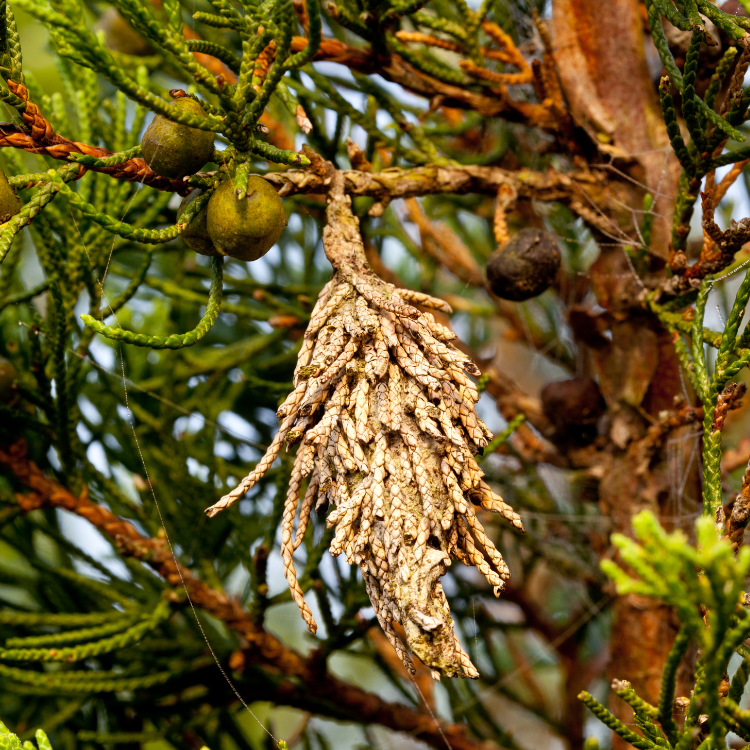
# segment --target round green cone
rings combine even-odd
[[[258,176],[251,176],[248,183],[247,194],[243,200],[238,199],[233,180],[227,180],[218,187],[209,201],[207,209],[207,231],[216,248],[226,255],[245,261],[252,261],[264,256],[278,240],[287,222],[282,202],[273,187],[265,180]]]

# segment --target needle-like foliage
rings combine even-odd
[[[750,219],[732,216],[731,193],[750,158],[747,136],[750,18],[702,0],[620,0],[605,15],[593,0],[447,2],[443,0],[111,0],[0,0],[0,185],[0,706],[2,747],[18,750],[36,726],[39,750],[86,748],[121,744],[252,749],[295,742],[310,750],[344,742],[333,722],[353,723],[367,747],[381,746],[380,726],[450,750],[584,745],[587,709],[634,748],[719,749],[750,732],[743,696],[750,669],[745,584],[750,557],[742,542],[750,513],[750,450],[737,438],[750,340],[743,316],[750,297],[750,272],[735,284],[750,236]],[[547,271],[541,281],[519,248],[530,235]],[[485,284],[488,264],[513,271],[506,286]],[[41,30],[56,62],[53,76],[39,64]],[[606,653],[615,701],[609,708],[601,687]],[[535,289],[535,297],[502,295],[502,288]],[[650,675],[663,668],[660,692]]]

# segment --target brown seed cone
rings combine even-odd
[[[309,345],[302,347],[296,374],[297,388],[280,409],[283,434],[300,431],[305,435],[294,469],[283,525],[285,571],[293,594],[311,630],[315,628],[296,581],[291,553],[301,539],[290,542],[301,479],[314,469],[319,508],[332,504],[326,523],[336,531],[329,551],[361,569],[373,608],[383,629],[409,671],[414,670],[408,652],[412,652],[438,676],[478,677],[477,671],[459,644],[440,580],[454,559],[478,566],[498,595],[509,571],[477,518],[469,494],[489,495],[488,509],[499,512],[519,529],[521,520],[483,483],[483,475],[473,458],[488,441],[476,415],[477,390],[465,374],[477,369],[426,316],[407,303],[409,296],[380,280],[366,264],[357,220],[353,215],[338,172],[330,193],[324,241],[326,252],[336,269],[331,283],[322,291],[306,335]],[[276,440],[269,453],[239,487],[208,510],[210,516],[239,499],[271,464],[280,441]],[[391,623],[401,623],[407,642],[402,644]],[[307,496],[302,506],[309,509],[313,499]],[[308,509],[299,524],[307,522]]]
[[[487,262],[487,277],[490,290],[500,298],[512,301],[523,301],[537,296],[547,289],[554,281],[561,264],[561,255],[559,245],[555,236],[547,232],[532,228],[524,228],[506,244],[491,254]]]

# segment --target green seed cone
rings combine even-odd
[[[213,151],[214,136],[213,132],[196,129],[170,120],[158,114],[147,129],[141,142],[143,157],[146,162],[157,174],[170,179],[178,179],[195,173],[211,158]],[[198,102],[188,97],[182,97],[172,101],[171,106],[183,111],[205,118],[206,114]]]
[[[181,235],[186,243],[190,248],[203,255],[210,256],[218,256],[223,255],[217,251],[211,239],[208,234],[207,225],[207,208],[205,205],[202,210],[196,215]],[[194,190],[183,199],[179,207],[177,215],[178,222],[186,209],[196,198],[202,194],[203,190]]]
[[[227,180],[218,187],[209,201],[207,208],[207,230],[215,246],[225,254],[243,261],[252,261],[264,256],[277,241],[287,223],[283,205],[276,192],[267,181],[260,177],[254,175],[249,178],[246,199],[238,200],[232,179]]]
[[[0,224],[8,221],[13,216],[19,213],[22,203],[20,199],[10,185],[4,172],[0,171]]]

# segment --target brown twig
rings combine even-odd
[[[481,23],[483,31],[497,43],[513,60],[513,64],[528,75],[531,76],[531,69],[528,63],[516,46],[511,36],[505,32],[497,23],[486,20]]]
[[[742,478],[741,491],[732,498],[728,504],[726,510],[727,523],[726,528],[726,536],[732,545],[736,554],[743,542],[745,529],[750,519],[750,462],[748,464]]]
[[[452,51],[459,52],[463,50],[462,46],[455,42],[420,32],[401,31],[396,32],[395,36],[399,41],[423,44],[429,46]]]
[[[459,64],[462,70],[471,76],[479,79],[498,84],[501,88],[499,90],[503,96],[508,96],[503,85],[517,85],[529,83],[533,80],[531,69],[520,73],[498,73],[479,66],[468,60],[461,60]]]
[[[746,488],[745,479],[743,476],[743,491],[734,497],[728,504],[726,508],[726,533],[725,537],[729,540],[736,554],[743,543],[745,530],[750,518],[750,495],[745,492]]]
[[[485,117],[500,117],[508,121],[552,131],[556,131],[559,127],[558,119],[548,108],[540,104],[516,100],[509,97],[488,96],[468,88],[446,83],[419,71],[397,55],[393,54],[377,72],[385,78],[415,93],[431,99],[439,95],[443,106],[472,110]]]
[[[741,490],[728,504],[726,510],[727,523],[726,528],[726,537],[731,543],[736,554],[743,542],[745,529],[750,519],[750,462],[748,462],[741,483]],[[730,399],[729,410],[737,399],[734,388],[730,393]],[[744,394],[747,387],[741,387],[739,395],[740,399]],[[738,384],[732,384],[736,389]],[[746,386],[742,382],[741,386]]]
[[[725,232],[714,221],[714,211],[716,203],[710,193],[701,192],[702,208],[702,223],[704,234],[710,241],[705,243],[704,249],[698,261],[690,266],[685,266],[684,254],[681,254],[682,262],[672,264],[676,274],[662,283],[662,290],[669,295],[678,296],[700,286],[700,281],[707,276],[718,273],[732,263],[736,254],[750,239],[750,218],[744,218],[739,221],[732,220],[730,226]]]
[[[375,72],[413,92],[431,99],[440,96],[442,106],[471,110],[487,117],[502,117],[509,121],[556,131],[558,125],[556,117],[543,105],[491,96],[439,80],[416,69],[398,55],[391,53],[389,57],[379,58],[370,50],[359,50],[335,39],[323,39],[314,59],[342,64],[360,73],[370,74]],[[305,37],[293,37],[292,50],[296,52],[306,48],[308,41]]]
[[[510,185],[504,185],[499,189],[497,194],[493,222],[493,232],[498,248],[502,248],[510,239],[507,220],[507,215],[515,206],[517,200],[517,196]]]
[[[726,418],[730,411],[740,408],[742,405],[742,399],[746,392],[748,386],[744,383],[736,383],[734,382],[727,385],[717,399],[717,403],[714,412],[712,431],[723,431]]]
[[[585,171],[564,174],[552,170],[542,173],[525,170],[514,171],[495,167],[468,165],[459,167],[430,165],[411,169],[390,169],[375,173],[353,170],[344,171],[346,193],[355,196],[369,196],[385,206],[393,200],[448,193],[498,195],[499,190],[510,190],[521,200],[553,201],[562,203],[579,212],[583,210],[581,196],[591,205],[595,205],[601,213],[590,212],[588,218],[594,227],[607,231],[611,229],[610,217],[628,220],[618,198],[618,184],[609,182],[602,174]],[[326,194],[329,188],[329,178],[312,170],[291,169],[283,172],[270,173],[264,177],[275,186],[282,197],[298,194]]]
[[[454,52],[464,52],[464,46],[454,41],[421,32],[399,30],[395,35],[399,41],[424,45]],[[518,66],[529,76],[531,71],[530,67],[508,36],[511,49],[503,44],[501,49],[494,49],[481,46],[480,50],[483,57]]]
[[[276,56],[276,43],[272,40],[261,52],[256,61],[253,73],[253,78],[258,80],[254,82],[253,87],[256,92],[260,91],[261,86],[267,75],[268,71]]]
[[[715,189],[711,191],[712,201],[717,206],[726,194],[728,190],[741,175],[748,163],[750,163],[750,159],[746,159],[735,163],[730,170]]]

